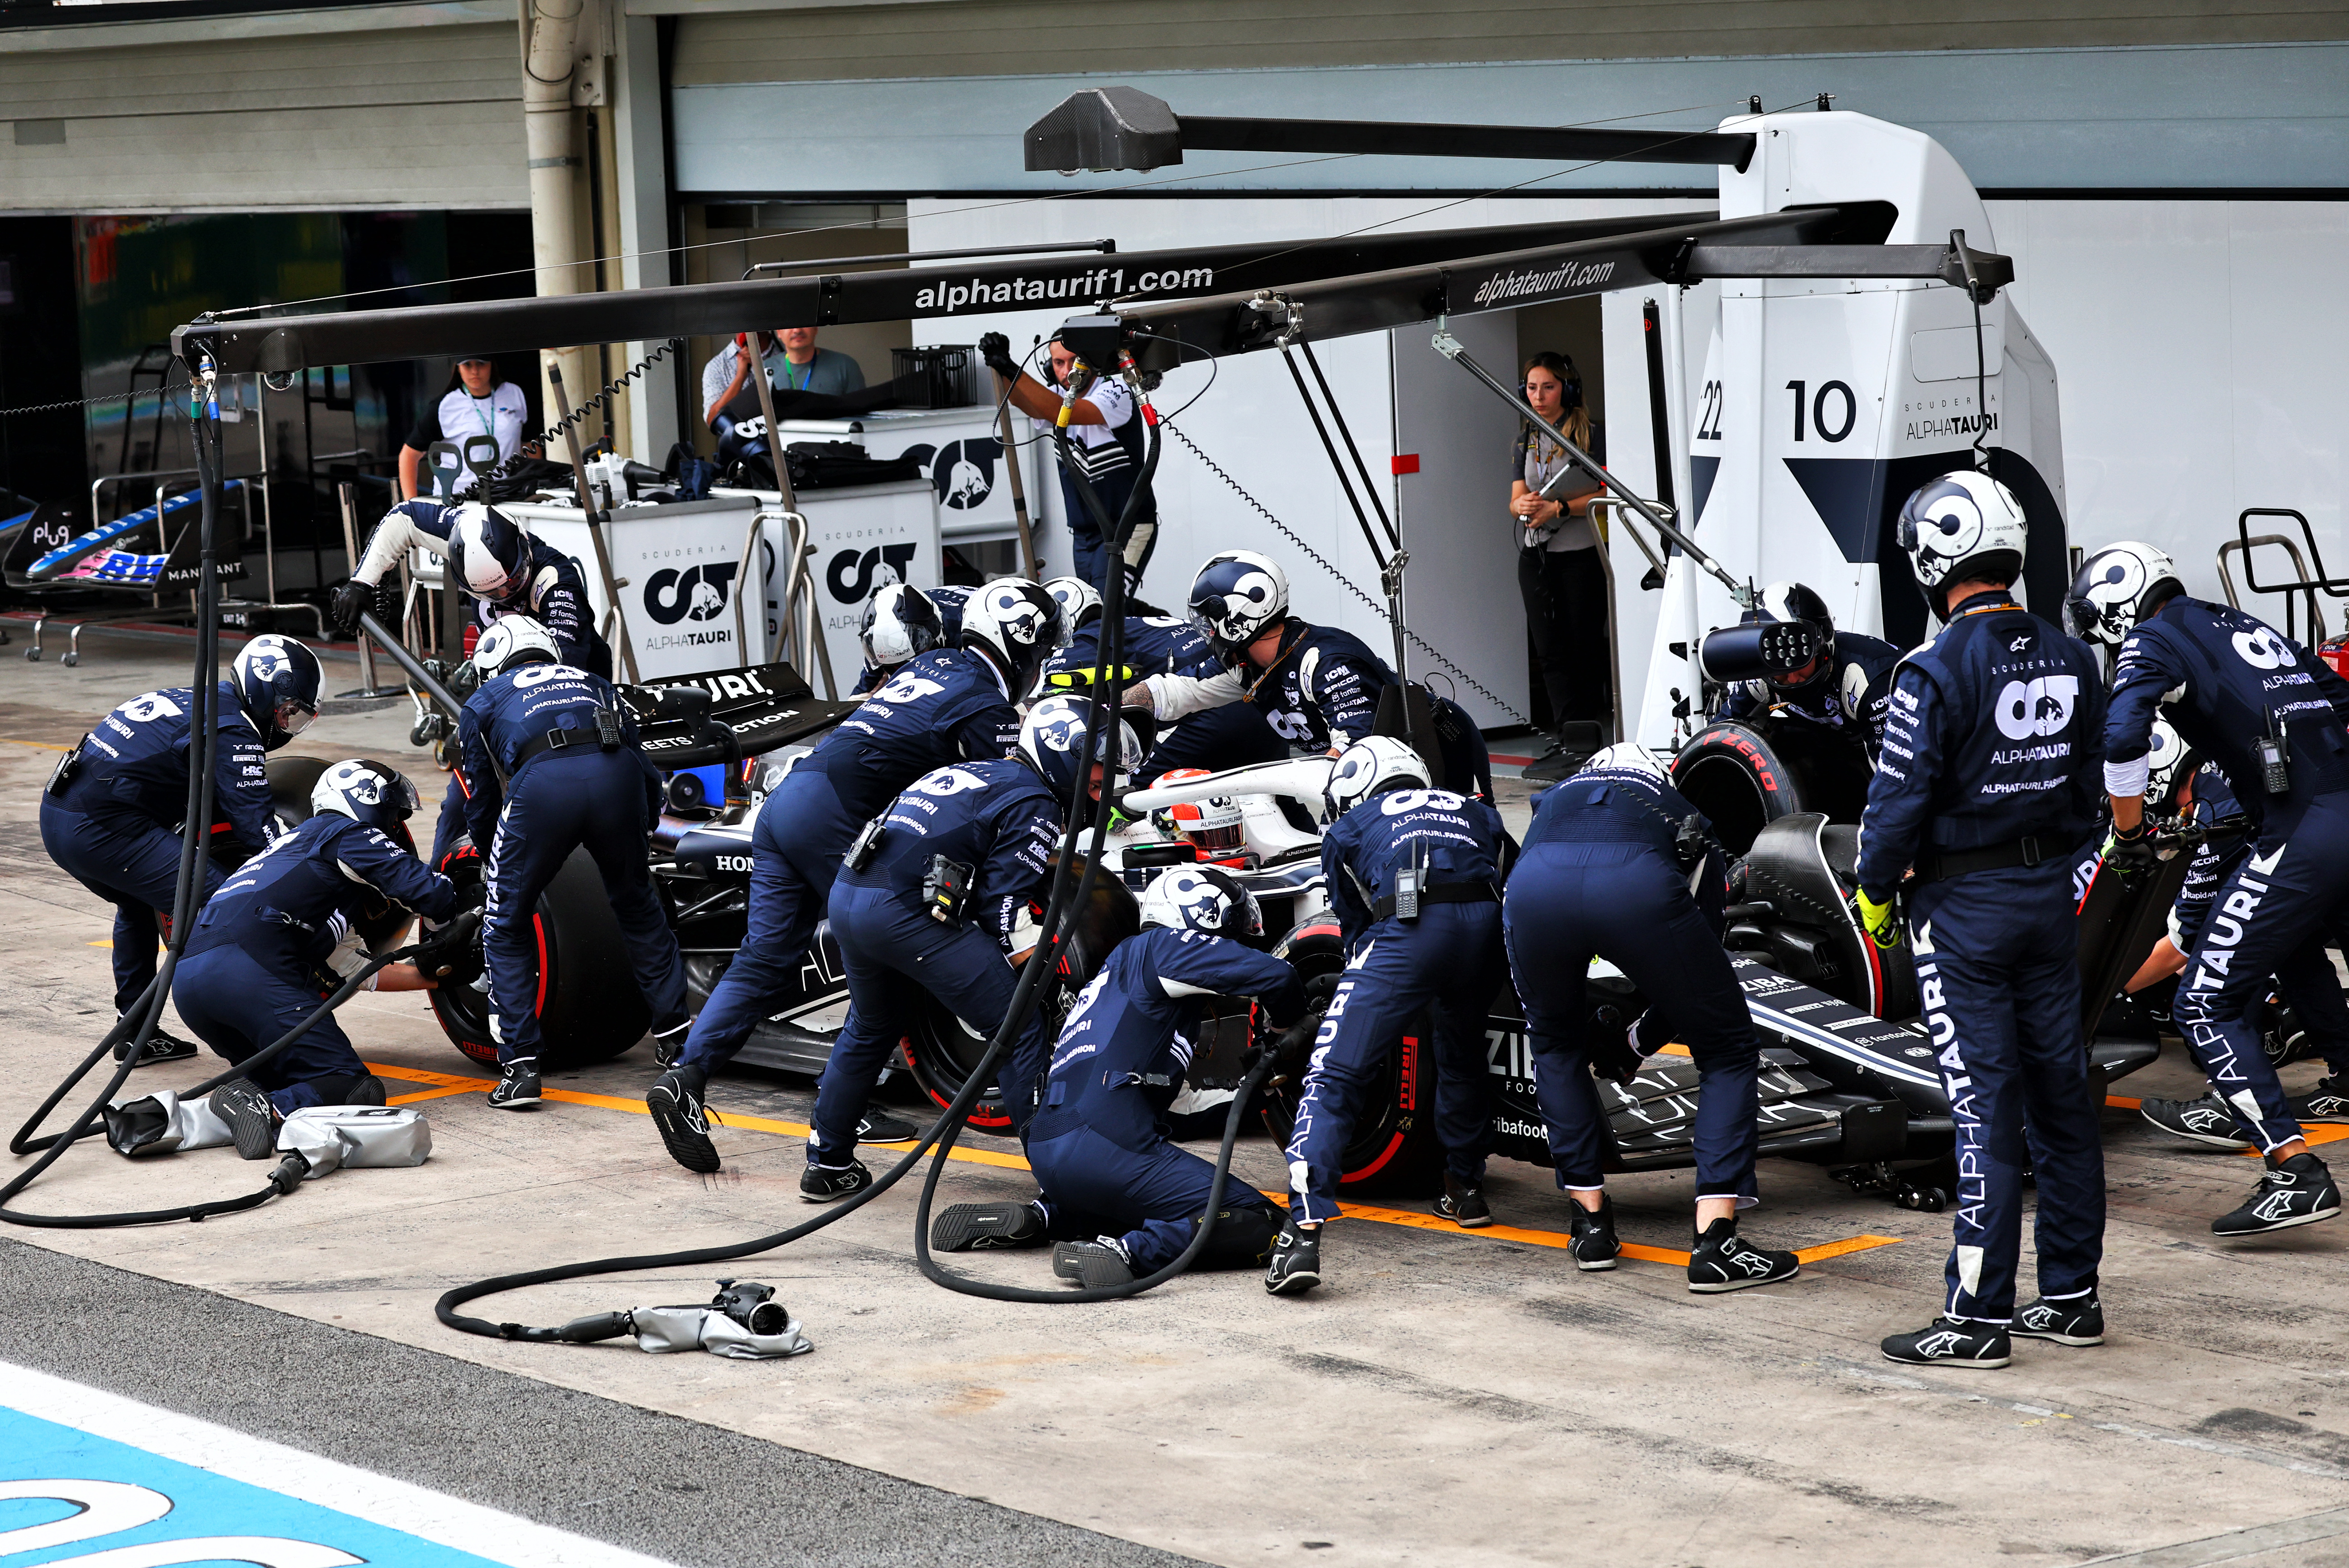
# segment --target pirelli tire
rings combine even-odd
[[[1444,1155],[1434,1126],[1435,1061],[1430,1016],[1422,1013],[1379,1069],[1341,1159],[1340,1191],[1351,1197],[1424,1197],[1441,1190]],[[1275,949],[1276,955],[1288,959],[1305,979],[1341,973],[1346,964],[1339,925],[1326,914],[1298,925]],[[1299,1085],[1288,1082],[1266,1093],[1262,1113],[1268,1132],[1284,1148],[1295,1127]]]
[[[649,1006],[636,983],[629,955],[593,858],[583,849],[574,849],[542,896],[532,923],[541,966],[535,1005],[542,1037],[541,1073],[596,1064],[620,1056],[646,1036],[651,1022]],[[474,953],[427,996],[445,1033],[460,1051],[478,1064],[494,1065],[499,1054],[488,1026],[488,996],[472,983],[480,975],[478,945]],[[477,906],[483,898],[475,857],[451,864],[463,908]]]

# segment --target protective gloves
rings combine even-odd
[[[430,933],[429,940],[420,945],[412,961],[420,973],[436,978],[445,976],[452,971],[458,958],[463,955],[481,919],[481,909],[467,909],[458,914],[450,921]]]
[[[978,347],[981,358],[990,370],[1008,380],[1015,379],[1019,373],[1019,366],[1010,358],[1010,345],[1007,336],[999,332],[988,332],[980,337]]]
[[[1878,903],[1863,888],[1855,891],[1855,905],[1862,927],[1878,948],[1889,949],[1898,946],[1901,939],[1895,918],[1895,904],[1890,898]]]
[[[353,579],[346,582],[336,590],[332,603],[332,620],[337,629],[347,632],[357,629],[359,616],[372,607],[377,591],[373,586]]]
[[[2108,836],[2103,850],[2103,861],[2125,876],[2152,867],[2157,858],[2150,831],[2141,819],[2135,830],[2125,834],[2116,828]]]

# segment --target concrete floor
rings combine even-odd
[[[441,1038],[419,996],[356,1000],[345,1020],[364,1054],[426,1096],[436,1155],[419,1169],[338,1173],[254,1211],[206,1223],[100,1232],[14,1231],[19,1241],[452,1359],[775,1445],[779,1484],[792,1449],[1207,1562],[1727,1564],[1819,1563],[2349,1563],[2348,1223],[2299,1230],[2259,1246],[2218,1244],[2207,1229],[2254,1180],[2252,1161],[2159,1139],[2123,1108],[2106,1118],[2112,1210],[2104,1285],[2111,1342],[2085,1351],[2020,1342],[2010,1371],[1919,1373],[1881,1361],[1877,1338],[1922,1323],[1937,1304],[1948,1221],[1850,1197],[1813,1168],[1769,1161],[1746,1232],[1769,1243],[1829,1250],[1783,1288],[1695,1298],[1671,1264],[1635,1259],[1612,1274],[1578,1275],[1557,1251],[1568,1216],[1545,1171],[1499,1163],[1489,1189],[1503,1227],[1472,1236],[1433,1224],[1416,1202],[1338,1227],[1326,1245],[1330,1282],[1302,1301],[1270,1299],[1251,1276],[1190,1277],[1136,1302],[1061,1310],[978,1302],[929,1286],[910,1260],[915,1182],[783,1252],[727,1268],[774,1284],[819,1348],[784,1364],[645,1356],[626,1346],[531,1347],[452,1334],[431,1318],[433,1298],[467,1279],[591,1256],[739,1241],[806,1219],[794,1183],[810,1085],[776,1075],[720,1079],[717,1107],[756,1121],[718,1134],[728,1169],[701,1179],[668,1162],[640,1107],[649,1053],[551,1082],[559,1096],[534,1115],[489,1112],[483,1078]],[[47,863],[35,828],[36,789],[63,744],[115,701],[184,678],[176,649],[91,636],[78,670],[0,659],[0,1007],[13,1025],[0,1049],[0,1104],[29,1109],[109,1019],[106,909]],[[115,1210],[247,1191],[259,1176],[224,1149],[137,1165],[84,1147],[19,1201],[45,1213]],[[705,1293],[707,1279],[681,1272],[534,1289],[471,1310],[534,1322]],[[1661,1252],[1687,1245],[1687,1176],[1621,1179],[1615,1192],[1626,1240]],[[298,744],[319,755],[389,754],[429,775],[393,709],[326,715]],[[1026,1195],[1015,1146],[983,1137],[945,1177],[941,1201]],[[501,1473],[497,1506],[597,1535],[574,1489]],[[212,1337],[171,1320],[141,1329],[182,1366],[216,1354]],[[2128,1092],[2185,1093],[2195,1081],[2174,1045]],[[966,1264],[988,1278],[1046,1284],[1048,1266],[1032,1252]],[[1278,1153],[1259,1137],[1243,1142],[1237,1168],[1262,1187],[1280,1184]],[[628,1542],[686,1561],[745,1561],[677,1533]],[[196,1080],[202,1063],[141,1072],[136,1093]],[[833,1562],[909,1560],[842,1545]]]

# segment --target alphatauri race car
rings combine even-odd
[[[1909,954],[1869,942],[1850,909],[1866,762],[1856,747],[1764,718],[1705,723],[1671,763],[1676,784],[1709,818],[1739,869],[1727,943],[1764,1048],[1758,1122],[1761,1153],[1824,1164],[1863,1191],[1930,1210],[1943,1202],[1952,1127],[1933,1047],[1919,1021]],[[638,719],[646,752],[668,775],[668,807],[651,840],[652,879],[680,941],[694,1005],[706,1000],[745,934],[752,821],[767,788],[850,709],[817,699],[789,665],[772,664],[621,689]],[[1057,1011],[1115,941],[1137,928],[1135,896],[1167,867],[1209,860],[1235,872],[1264,908],[1267,946],[1313,976],[1343,969],[1342,940],[1323,892],[1319,833],[1309,830],[1330,763],[1305,757],[1212,774],[1169,774],[1123,800],[1129,819],[1111,834],[1092,905],[1045,1002]],[[580,851],[547,889],[536,916],[542,964],[540,1009],[550,1057],[578,1065],[613,1059],[642,1040],[649,1023],[592,862]],[[1423,1193],[1441,1177],[1433,1125],[1434,1050],[1424,1026],[1403,1040],[1345,1158],[1345,1186],[1361,1195]],[[2087,861],[2081,868],[2084,997],[2110,999],[2158,938],[2188,858],[2175,852],[2153,872],[2127,883]],[[1626,1172],[1692,1167],[1697,1077],[1692,1061],[1669,1046],[1626,1085],[1600,1082],[1613,1133],[1609,1168]],[[838,946],[821,926],[801,969],[801,991],[756,1029],[740,1060],[808,1075],[821,1072],[846,1011]],[[1522,1010],[1505,984],[1485,1019],[1497,1154],[1548,1165]],[[985,1043],[933,1003],[902,1044],[901,1066],[941,1106],[959,1091]],[[1173,1109],[1177,1121],[1221,1122],[1252,1028],[1242,1003],[1195,1047],[1190,1086]],[[431,997],[450,1041],[476,1061],[493,1061],[478,970],[460,967]],[[2152,1061],[2159,1045],[2147,1036],[2095,1038],[2095,1090]],[[1628,1020],[1647,1005],[1626,979],[1602,961],[1591,971],[1593,1010]],[[271,767],[285,808],[299,815],[320,763],[284,758]],[[1285,1138],[1293,1115],[1295,1085],[1268,1090],[1261,1110],[1269,1132]],[[1008,1131],[1009,1118],[990,1094],[972,1118],[980,1130]]]

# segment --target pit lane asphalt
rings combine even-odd
[[[1670,1266],[1637,1259],[1612,1274],[1576,1275],[1553,1251],[1440,1229],[1349,1223],[1329,1242],[1330,1283],[1300,1302],[1268,1299],[1248,1277],[1200,1276],[1114,1307],[1059,1310],[968,1301],[924,1283],[907,1256],[913,1184],[785,1251],[731,1266],[780,1287],[819,1349],[778,1365],[460,1338],[432,1323],[432,1298],[478,1274],[615,1251],[743,1239],[806,1216],[794,1193],[799,1141],[746,1127],[719,1130],[727,1171],[699,1181],[667,1162],[643,1116],[584,1103],[502,1116],[471,1091],[427,1101],[437,1153],[418,1170],[337,1174],[244,1216],[128,1232],[10,1234],[34,1254],[72,1254],[340,1334],[362,1335],[373,1368],[419,1355],[577,1399],[578,1419],[567,1462],[606,1481],[565,1501],[650,1490],[634,1461],[603,1462],[596,1428],[617,1407],[672,1415],[696,1451],[750,1453],[749,1491],[807,1456],[1216,1563],[1352,1563],[1777,1564],[2058,1563],[2158,1548],[2163,1564],[2334,1561],[2326,1511],[2349,1504],[2348,1222],[2292,1232],[2259,1247],[2216,1245],[2206,1225],[2250,1186],[2251,1162],[2161,1141],[2121,1110],[2105,1118],[2113,1196],[2106,1281],[2114,1340],[2097,1351],[2020,1344],[2013,1370],[1976,1376],[1893,1367],[1875,1357],[1876,1336],[1921,1323],[1936,1301],[1949,1222],[1851,1198],[1814,1168],[1770,1160],[1747,1231],[1772,1244],[1809,1245],[1875,1231],[1902,1243],[1823,1260],[1788,1285],[1725,1298],[1690,1297]],[[78,670],[1,660],[0,763],[0,1106],[22,1114],[105,1020],[105,910],[47,863],[31,820],[39,780],[94,714],[140,691],[184,680],[181,653],[92,636]],[[89,1296],[39,1296],[32,1311],[77,1313],[83,1338],[125,1362],[186,1366],[191,1413],[234,1426],[247,1364],[142,1303],[119,1311],[103,1281]],[[224,1150],[136,1164],[78,1149],[27,1196],[46,1211],[109,1210],[245,1190],[253,1172]],[[534,1456],[502,1458],[499,1400],[463,1401],[386,1376],[376,1418],[451,1432],[447,1469],[529,1486]],[[345,1021],[368,1058],[417,1071],[472,1075],[413,996],[357,999]],[[708,1293],[708,1279],[676,1272],[520,1292],[480,1310],[532,1321]],[[389,756],[438,793],[397,708],[328,712],[296,750]],[[1687,1245],[1687,1175],[1662,1172],[1614,1184],[1626,1239],[1663,1250]],[[1540,1169],[1499,1161],[1487,1189],[1504,1224],[1563,1231],[1565,1201]],[[804,1122],[804,1081],[737,1074],[716,1087],[721,1108]],[[642,1050],[550,1086],[638,1099],[652,1073]],[[1024,1170],[958,1163],[941,1200],[1024,1196]],[[838,1505],[825,1500],[730,1563],[777,1561]],[[957,1262],[989,1279],[1040,1282],[1041,1258],[1020,1253]],[[2192,1082],[2174,1048],[2127,1090],[2174,1095]],[[1237,1168],[1260,1187],[1281,1184],[1278,1150],[1249,1138]],[[133,1094],[195,1079],[191,1064],[140,1074]],[[318,1406],[363,1397],[318,1377]],[[500,1504],[544,1518],[509,1490]]]

